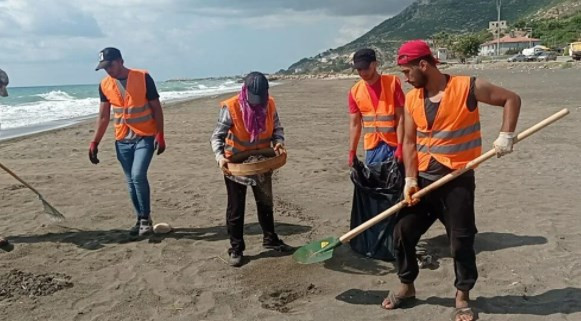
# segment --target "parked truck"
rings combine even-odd
[[[571,57],[575,60],[581,60],[581,42],[575,42],[570,44],[570,49],[569,47]]]

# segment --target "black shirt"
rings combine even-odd
[[[452,172],[453,170],[440,163],[435,158],[431,157],[428,167],[425,171],[419,173],[419,176],[429,180],[434,181]],[[428,130],[431,130],[441,102],[431,102],[426,92],[424,92],[424,101],[425,113],[428,124]],[[475,77],[470,77],[470,88],[466,103],[468,110],[472,112],[477,109],[477,100],[475,94]],[[474,172],[471,170],[465,174],[468,175],[473,175]],[[449,81],[450,76],[446,74],[447,81]]]
[[[160,97],[158,92],[154,81],[150,75],[146,73],[145,77],[146,85],[146,96],[148,101],[151,101],[159,98]],[[109,100],[104,94],[102,90],[101,85],[99,85],[99,89],[100,101],[103,102],[108,102]],[[121,83],[124,88],[126,88],[127,80],[128,79],[118,79]]]

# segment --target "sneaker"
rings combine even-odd
[[[139,219],[136,223],[135,225],[130,228],[129,233],[132,236],[143,236],[152,233],[152,221],[149,219]]]
[[[153,225],[151,220],[149,219],[141,219],[139,223],[139,227],[138,234],[140,236],[145,236],[151,234],[153,231]]]
[[[286,244],[281,240],[280,239],[278,240],[270,243],[264,244],[263,245],[264,248],[272,250],[279,252],[291,252],[295,250],[295,248],[291,246]]]
[[[240,267],[242,264],[243,253],[232,252],[229,255],[229,264],[234,267]]]

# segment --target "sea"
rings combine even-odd
[[[9,97],[0,97],[0,140],[16,137],[71,125],[88,118],[93,118],[98,114],[99,104],[98,84],[82,85],[45,86],[29,87],[8,87]],[[172,102],[238,91],[242,85],[235,78],[222,78],[218,79],[184,80],[177,80],[158,82],[156,84],[162,102]]]

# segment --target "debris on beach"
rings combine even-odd
[[[259,298],[262,307],[266,309],[278,311],[282,313],[287,313],[292,309],[287,305],[301,298],[314,294],[318,293],[319,291],[315,285],[311,283],[307,287],[301,286],[293,287],[292,289],[288,288],[283,288],[273,289],[263,293]]]
[[[21,296],[34,297],[51,295],[54,293],[63,289],[72,287],[74,283],[70,282],[71,277],[67,275],[59,273],[34,274],[14,269],[0,276],[0,301],[13,297]]]

